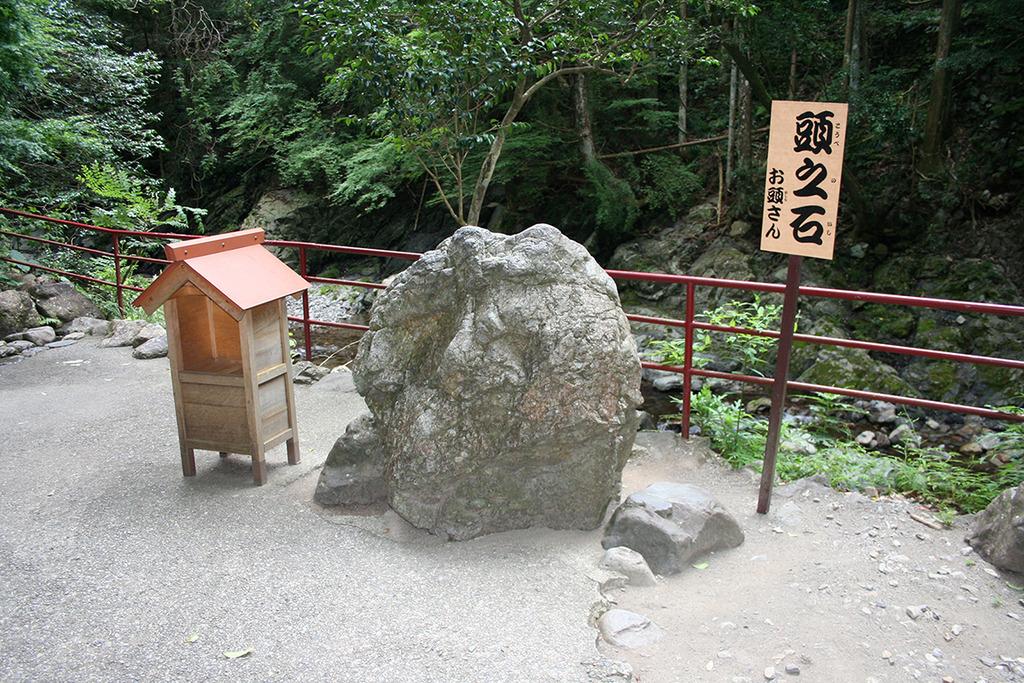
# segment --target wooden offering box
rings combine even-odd
[[[285,299],[308,288],[308,283],[262,246],[264,232],[256,229],[167,244],[164,251],[172,263],[133,303],[151,314],[163,304],[164,308],[183,474],[195,476],[195,449],[218,451],[223,458],[232,453],[252,456],[254,482],[260,486],[266,482],[265,452],[286,442],[289,465],[299,463],[299,453]]]

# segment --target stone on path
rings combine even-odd
[[[153,359],[167,356],[168,352],[168,343],[166,334],[164,334],[146,341],[134,349],[132,354],[135,359]]]
[[[30,293],[35,300],[37,309],[46,317],[60,320],[62,322],[68,322],[80,317],[99,317],[102,313],[95,303],[81,293],[71,284],[67,282],[43,282],[30,287]]]
[[[316,501],[325,505],[366,505],[381,502],[387,498],[388,492],[383,470],[381,453],[382,445],[373,427],[373,418],[368,412],[349,423],[344,435],[336,441],[327,458],[314,495]]]
[[[115,320],[111,322],[109,335],[100,342],[100,346],[108,348],[115,347],[131,346],[135,337],[148,323],[143,320]]]
[[[659,482],[631,495],[617,509],[607,527],[602,544],[606,548],[625,546],[640,553],[655,573],[665,575],[681,572],[693,558],[715,550],[737,547],[744,541],[744,535],[734,518],[705,490],[692,485],[669,482]]]
[[[363,337],[352,369],[355,384],[373,414],[391,508],[413,525],[458,540],[528,526],[589,529],[599,525],[609,502],[618,497],[622,469],[630,454],[639,421],[636,409],[640,402],[640,366],[634,342],[613,281],[583,247],[550,226],[539,225],[510,237],[467,226],[400,273],[374,303],[369,330]]]
[[[662,638],[664,634],[663,630],[646,617],[624,609],[613,608],[604,613],[598,621],[598,628],[601,635],[604,640],[614,646],[626,649],[634,649],[653,644]]]
[[[600,566],[626,576],[630,585],[641,586],[655,586],[656,582],[654,575],[641,554],[629,548],[619,546],[606,549],[603,557]]]
[[[56,340],[57,336],[53,328],[49,326],[41,326],[26,330],[23,334],[23,340],[31,342],[37,346],[44,346]]]
[[[20,350],[15,347],[10,345],[6,342],[0,340],[0,358],[4,358],[10,356],[16,355],[20,353]]]
[[[67,347],[76,343],[76,340],[70,339],[62,339],[64,340],[55,341],[45,344],[45,347],[50,348],[50,349]]]
[[[1016,487],[1005,490],[989,504],[987,508],[976,515],[969,535],[966,540],[980,556],[999,568],[1024,574],[1024,483]]]
[[[42,322],[31,296],[26,292],[17,290],[0,291],[0,338],[5,337],[11,334],[37,325]]]
[[[156,339],[166,334],[163,326],[156,323],[149,323],[142,327],[134,336],[131,341],[131,346],[135,347],[139,347],[151,340]]]

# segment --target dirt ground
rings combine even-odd
[[[743,546],[708,557],[706,569],[691,568],[650,588],[629,587],[607,595],[619,607],[645,615],[666,632],[662,641],[630,653],[601,643],[601,650],[630,662],[642,683],[685,681],[761,682],[774,673],[776,680],[811,681],[1024,681],[1024,593],[1017,589],[1024,577],[999,573],[963,543],[967,519],[958,520],[953,529],[935,530],[913,520],[907,513],[921,508],[903,498],[873,500],[812,485],[788,497],[784,488],[766,517],[755,513],[757,485],[751,474],[728,469],[699,442],[690,448],[670,435],[643,433],[637,439],[649,452],[631,462],[624,474],[624,492],[632,492],[658,480],[682,481],[707,488],[734,514],[747,536]]]

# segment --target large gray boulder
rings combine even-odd
[[[680,573],[692,559],[711,551],[736,547],[744,541],[744,535],[736,521],[707,491],[692,485],[668,482],[659,482],[629,496],[615,512],[606,529],[602,544],[606,548],[624,546],[640,553],[655,573],[665,575]]]
[[[413,525],[456,540],[528,526],[589,529],[599,525],[608,503],[618,496],[621,470],[630,454],[638,422],[640,367],[634,343],[613,282],[583,247],[550,226],[540,225],[508,237],[474,227],[464,227],[397,277],[375,302],[368,332],[363,336],[353,370],[354,381],[372,413],[389,505]],[[329,487],[327,468],[320,483]]]
[[[1024,483],[1004,491],[990,503],[988,507],[976,516],[967,540],[979,555],[999,568],[1024,574]]]
[[[0,291],[0,339],[14,333],[39,325],[42,321],[36,310],[35,305],[30,295],[26,292],[17,290]]]
[[[48,318],[57,319],[63,322],[68,322],[80,317],[99,318],[102,314],[98,306],[87,297],[80,293],[72,284],[65,282],[44,282],[31,287],[30,292],[35,299],[37,309]]]

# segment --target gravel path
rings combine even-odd
[[[796,681],[1024,681],[1024,594],[1012,588],[1024,578],[1001,575],[963,547],[963,528],[936,531],[909,519],[913,505],[902,499],[874,501],[817,487],[789,498],[777,497],[769,517],[755,514],[756,484],[748,475],[726,469],[699,441],[685,447],[673,434],[641,433],[649,452],[631,462],[623,475],[626,494],[662,479],[706,486],[738,517],[747,541],[651,588],[628,588],[605,594],[609,603],[647,615],[666,632],[662,641],[634,652],[596,643],[588,618],[598,596],[600,533],[533,530],[493,535],[463,543],[442,543],[388,514],[345,515],[322,510],[310,502],[319,467],[336,435],[365,407],[346,382],[296,388],[303,464],[288,468],[282,447],[268,456],[269,485],[253,488],[246,460],[200,453],[197,478],[181,478],[166,360],[133,361],[129,349],[100,349],[89,339],[0,368],[0,662],[0,681],[214,680],[219,681],[612,681],[608,659],[627,659],[642,683],[715,681],[760,683],[768,675]],[[230,660],[223,653],[249,649],[253,654]]]
[[[1024,592],[1010,587],[1024,585],[1024,577],[999,573],[964,545],[965,522],[938,532],[911,519],[907,513],[920,508],[903,498],[872,500],[814,485],[788,498],[777,494],[767,517],[756,513],[757,484],[751,476],[729,469],[713,456],[705,463],[699,447],[691,451],[665,435],[642,433],[637,441],[651,446],[649,455],[633,461],[624,476],[625,489],[632,492],[658,480],[684,481],[708,488],[734,514],[747,535],[743,546],[708,557],[705,570],[691,568],[650,588],[631,588],[608,596],[617,606],[645,615],[666,631],[664,639],[635,653],[602,646],[608,654],[629,660],[643,683],[715,681],[760,683],[774,672],[777,680],[837,682],[942,681],[1024,681]],[[799,674],[786,674],[786,665],[799,669]]]

